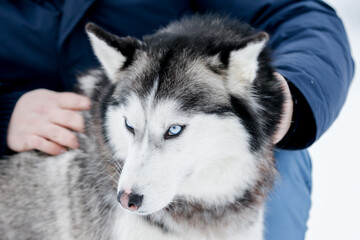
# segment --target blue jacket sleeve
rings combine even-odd
[[[342,23],[334,10],[322,1],[310,0],[299,1],[291,0],[260,0],[256,1],[208,0],[197,0],[195,7],[200,11],[225,12],[247,23],[256,28],[267,31],[272,36],[269,43],[273,51],[273,63],[278,72],[284,76],[290,83],[290,88],[295,99],[296,105],[293,126],[285,138],[286,142],[281,146],[288,149],[298,149],[308,147],[326,131],[338,115],[345,100],[354,71],[354,67],[346,34]]]

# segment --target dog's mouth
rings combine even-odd
[[[154,214],[163,210],[165,209],[163,208],[159,210],[154,211],[140,210],[141,209],[134,211],[130,211],[126,209],[122,208],[124,210],[131,213],[132,214],[133,214],[146,217],[147,216],[152,215],[150,214]]]
[[[150,212],[141,210],[137,210],[139,211],[131,212],[134,214],[144,216],[149,215],[154,213],[155,212]]]

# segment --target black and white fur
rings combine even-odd
[[[93,70],[80,78],[80,89],[93,100],[92,110],[85,113],[86,135],[78,135],[81,145],[80,150],[71,151],[56,157],[51,157],[35,152],[21,153],[2,161],[0,167],[0,235],[2,240],[43,239],[157,239],[232,239],[261,240],[263,231],[264,202],[276,176],[273,152],[272,136],[280,119],[283,97],[279,82],[274,77],[266,44],[269,36],[235,20],[209,15],[186,18],[139,40],[131,37],[121,38],[110,34],[93,24],[88,24],[87,31],[95,53],[104,69]],[[134,210],[124,209],[117,201],[121,192],[134,193],[142,196],[142,202],[139,208]],[[168,134],[171,126],[182,126],[182,131],[176,135]]]

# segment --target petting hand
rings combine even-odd
[[[66,151],[66,147],[76,149],[79,145],[76,136],[70,130],[80,132],[84,132],[84,124],[82,115],[76,111],[89,110],[91,103],[90,99],[84,96],[68,92],[60,93],[43,89],[37,89],[29,92],[23,95],[16,104],[9,123],[7,138],[7,144],[10,149],[14,151],[19,152],[35,149],[52,155],[56,155]]]
[[[276,78],[279,80],[282,86],[285,99],[283,107],[283,114],[282,118],[278,127],[278,129],[274,136],[273,141],[274,145],[281,141],[288,131],[291,125],[292,118],[293,112],[293,102],[290,90],[288,85],[284,77],[278,73],[275,73]]]

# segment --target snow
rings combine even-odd
[[[338,118],[327,132],[323,136],[323,137],[310,148],[310,152],[313,162],[313,190],[312,199],[313,203],[308,224],[309,229],[306,236],[306,240],[317,240],[321,239],[332,240],[360,240],[360,105],[360,75],[356,73],[347,99],[343,109]],[[343,21],[349,37],[352,48],[352,52],[355,63],[360,62],[360,1],[356,0],[331,0],[326,1],[335,8]]]

